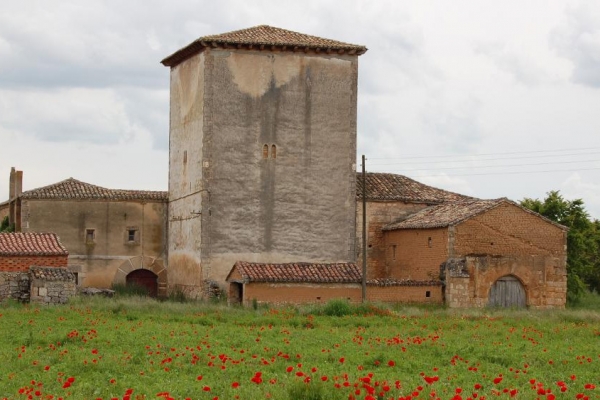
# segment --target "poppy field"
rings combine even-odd
[[[600,312],[573,310],[548,312],[537,311],[456,310],[403,307],[390,308],[377,305],[299,308],[239,308],[199,303],[162,303],[140,298],[126,299],[80,299],[61,307],[38,307],[3,303],[0,310],[0,399],[356,399],[600,399]]]

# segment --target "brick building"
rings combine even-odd
[[[53,233],[22,233],[0,233],[0,271],[9,272],[27,272],[31,266],[66,267],[68,263],[68,251],[61,243],[58,236]]]
[[[79,286],[110,288],[114,284],[136,283],[147,287],[151,295],[166,295],[166,271],[163,261],[166,245],[167,192],[161,191],[148,191],[109,189],[76,180],[72,178],[50,185],[22,192],[22,172],[12,168],[10,178],[10,200],[0,205],[0,213],[8,213],[10,222],[17,232],[29,233],[38,232],[53,232],[61,238],[63,244],[68,250],[68,269],[76,275]],[[53,264],[36,264],[46,266]]]
[[[422,280],[435,279],[441,275],[445,285],[445,300],[450,307],[505,306],[543,308],[564,307],[566,300],[566,228],[551,221],[506,199],[487,200],[472,199],[431,206],[383,227],[386,252],[384,260],[389,277],[396,279]]]

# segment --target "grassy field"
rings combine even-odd
[[[264,399],[489,399],[493,398],[546,399],[600,398],[600,313],[587,309],[546,312],[535,311],[451,310],[436,308],[365,306],[353,307],[340,302],[312,308],[230,308],[221,304],[158,302],[142,298],[116,298],[112,299],[76,299],[64,307],[37,307],[3,303],[0,311],[0,399],[124,399]]]

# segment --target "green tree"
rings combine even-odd
[[[544,200],[526,198],[521,201],[521,205],[538,213],[551,220],[569,228],[567,236],[567,274],[568,298],[569,302],[576,302],[586,289],[600,290],[600,264],[598,260],[600,253],[600,222],[596,220],[592,221],[584,206],[584,202],[580,199],[572,200],[565,200],[559,191],[550,191]]]
[[[0,232],[12,232],[14,231],[14,227],[10,225],[8,216],[5,216],[3,220],[0,223]]]

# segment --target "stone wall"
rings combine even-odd
[[[443,267],[443,272],[445,276],[445,300],[449,307],[485,307],[488,303],[490,289],[498,279],[507,276],[516,277],[522,284],[526,293],[526,302],[528,307],[540,309],[555,308],[564,308],[566,303],[567,283],[566,270],[560,258],[548,256],[510,257],[499,257],[483,256],[481,257],[469,257],[450,263],[446,263]]]
[[[258,262],[346,262],[355,260],[356,118],[358,60],[356,55],[333,55],[209,48],[172,68],[171,73],[169,220],[169,291],[201,288],[203,280],[210,279],[223,285],[232,265],[239,260]]]
[[[23,201],[23,232],[54,232],[60,237],[61,243],[69,250],[68,265],[72,272],[76,272],[81,286],[86,287],[111,288],[119,267],[128,260],[140,257],[163,258],[166,248],[166,230],[167,202],[134,200],[128,201],[24,200]],[[67,266],[67,264],[56,265],[44,260],[33,260],[26,265],[25,271],[30,265],[56,266]],[[135,240],[130,241],[128,235],[130,230],[135,231]]]
[[[0,302],[6,299],[13,299],[22,302],[28,302],[30,294],[30,280],[29,273],[25,272],[0,272]]]
[[[77,290],[74,273],[69,272],[66,268],[44,267],[37,267],[33,266],[26,272],[0,272],[0,301],[7,299],[13,299],[23,302],[28,302],[47,305],[54,304],[63,304],[67,303],[69,298],[75,295]]]

